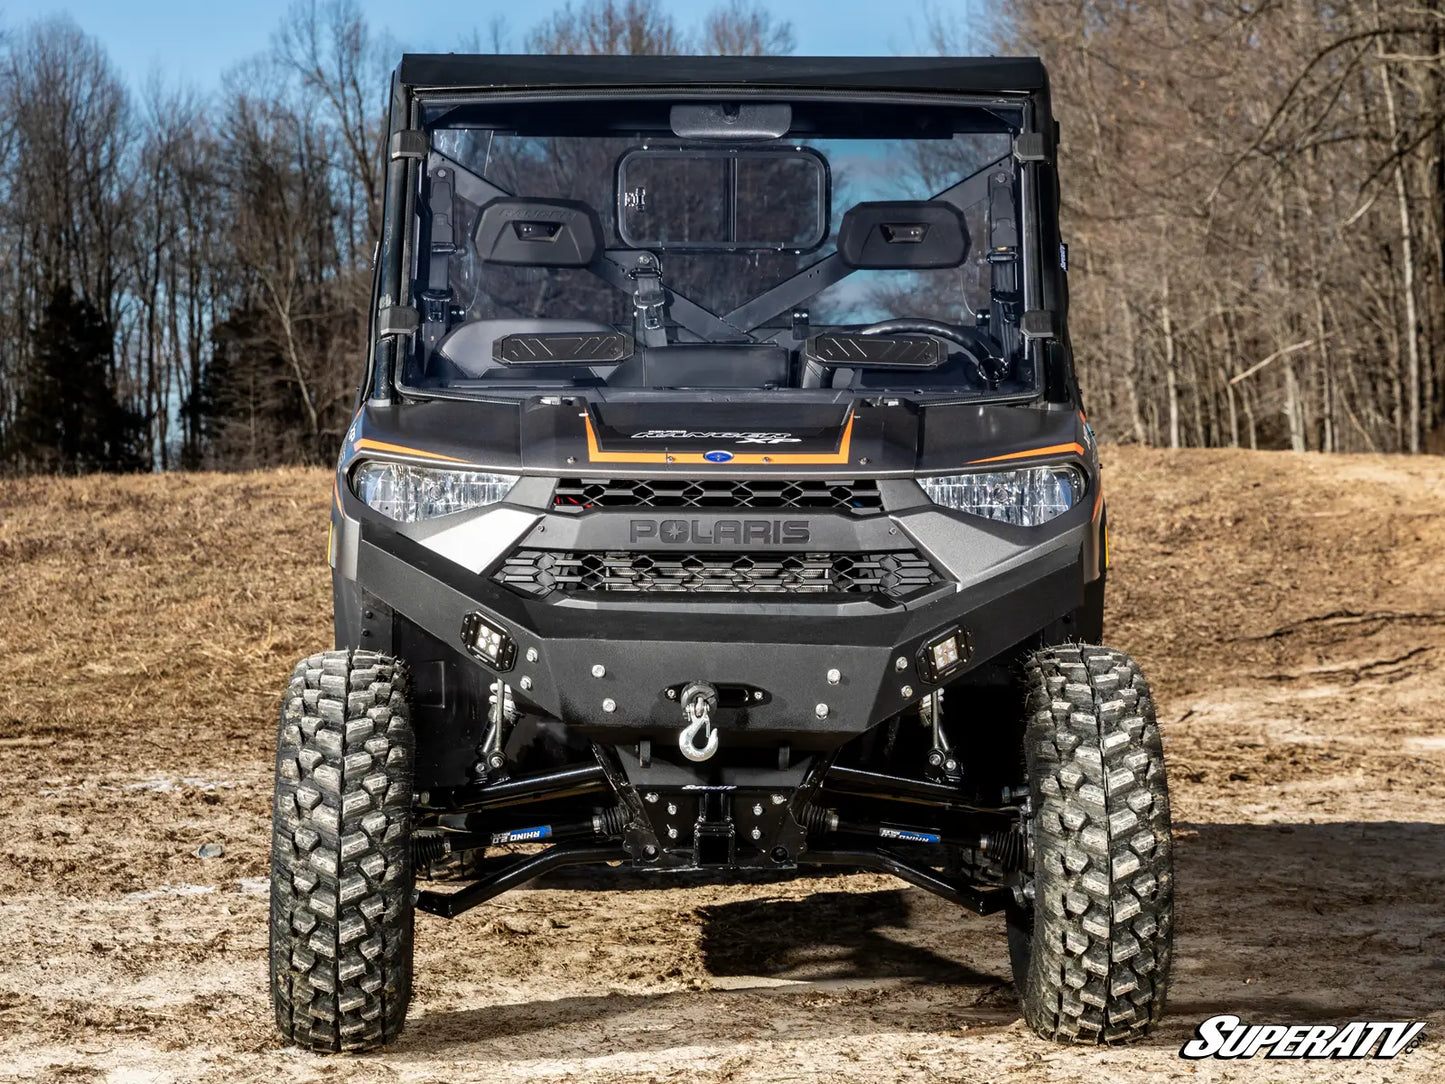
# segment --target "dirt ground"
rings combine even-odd
[[[327,642],[330,609],[324,554],[329,477],[320,472],[0,482],[0,1080],[597,1081],[1439,1081],[1445,1070],[1445,698],[1436,675],[1445,657],[1445,460],[1106,449],[1113,553],[1108,640],[1142,658],[1161,703],[1177,830],[1177,954],[1168,1021],[1145,1045],[1107,1050],[1061,1048],[1036,1039],[1018,1023],[999,918],[974,918],[886,876],[841,876],[745,886],[589,891],[568,885],[512,894],[452,922],[419,915],[416,996],[403,1040],[380,1055],[318,1057],[279,1045],[266,996],[266,887],[271,746],[277,697],[292,659]],[[1224,1011],[1254,1022],[1342,1022],[1353,1018],[1428,1019],[1425,1045],[1390,1062],[1183,1062],[1176,1053],[1200,1020]],[[201,843],[220,843],[222,857],[198,858]]]

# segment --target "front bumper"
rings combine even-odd
[[[337,552],[338,589],[378,601],[443,644],[461,651],[464,619],[476,612],[516,642],[515,663],[504,675],[520,708],[622,742],[684,725],[675,690],[695,680],[750,691],[746,702],[722,706],[714,719],[730,746],[792,741],[803,748],[828,748],[893,716],[935,689],[918,660],[927,643],[957,627],[968,633],[973,656],[947,680],[1004,654],[1080,606],[1096,539],[1090,508],[1082,505],[1043,529],[1014,528],[988,522],[968,523],[927,506],[851,522],[847,517],[817,517],[832,528],[887,532],[916,546],[943,575],[944,582],[901,601],[809,596],[615,595],[533,598],[496,583],[491,572],[507,554],[552,530],[554,537],[573,527],[540,513],[505,507],[450,517],[443,528],[343,519]],[[348,636],[338,598],[338,638]],[[594,529],[605,532],[608,518],[599,515]],[[471,664],[493,678],[484,663]]]

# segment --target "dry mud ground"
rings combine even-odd
[[[323,558],[329,479],[321,472],[0,482],[0,1079],[152,1081],[228,1080],[1087,1081],[1445,1080],[1445,698],[1436,675],[1445,659],[1445,460],[1107,449],[1114,562],[1109,640],[1141,657],[1157,685],[1177,826],[1178,960],[1168,1021],[1146,1044],[1113,1050],[1065,1049],[1037,1040],[1016,1021],[1000,920],[971,917],[885,876],[841,876],[747,886],[595,891],[566,887],[514,893],[451,923],[419,915],[417,995],[403,1040],[376,1057],[318,1057],[279,1045],[265,991],[269,780],[276,697],[293,658],[326,643],[330,605]],[[1217,1012],[1279,1022],[1428,1018],[1426,1045],[1387,1063],[1181,1062],[1176,1053],[1197,1022]],[[197,858],[202,842],[223,844],[223,858]]]

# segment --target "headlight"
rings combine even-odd
[[[919,483],[934,502],[949,508],[1016,525],[1037,526],[1055,518],[1072,508],[1084,494],[1085,480],[1081,469],[1071,465],[1052,465],[997,472],[984,472],[920,478]]]
[[[351,482],[353,491],[370,508],[392,519],[404,522],[425,520],[501,501],[517,480],[515,476],[479,472],[431,468],[368,460],[353,471]]]

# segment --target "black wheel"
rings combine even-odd
[[[1170,814],[1161,741],[1149,688],[1137,664],[1125,654],[1107,648],[1069,645],[1037,651],[1025,665],[1025,756],[1032,814],[1025,820],[1033,871],[1008,919],[1010,954],[1026,1022],[1042,1037],[1080,1043],[1117,1043],[1142,1037],[1163,1014],[1172,951],[1173,895]]]
[[[271,879],[270,966],[272,996],[279,1030],[296,1044],[319,1051],[365,1050],[394,1040],[403,1026],[411,991],[414,916],[412,891],[411,814],[414,747],[403,668],[391,658],[371,652],[331,651],[306,658],[295,667],[282,704],[277,746]]]

